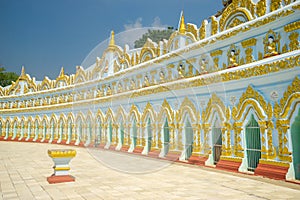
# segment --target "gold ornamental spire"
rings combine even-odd
[[[64,75],[64,67],[62,67],[60,72],[59,77],[65,76]]]
[[[183,10],[181,16],[180,20],[180,24],[179,31],[180,33],[185,34],[186,29],[184,19],[184,15]]]
[[[114,35],[114,31],[111,31],[110,42],[109,41],[109,46],[115,46],[115,40]]]
[[[19,75],[19,80],[25,80],[26,79],[25,68],[26,67],[22,66],[21,73],[20,77]]]

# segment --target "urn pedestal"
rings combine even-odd
[[[70,182],[75,181],[75,178],[73,176],[69,175],[70,166],[69,165],[70,160],[75,157],[76,153],[76,151],[71,149],[55,149],[51,150],[48,150],[48,155],[53,159],[54,165],[54,174],[53,174],[49,177],[47,177],[47,180],[50,184],[55,183]]]

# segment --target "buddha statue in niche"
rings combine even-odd
[[[203,59],[200,59],[199,66],[200,64],[200,69],[199,73],[200,75],[203,74],[207,74],[208,73],[207,68],[207,62],[205,58],[201,58]]]
[[[160,77],[160,82],[165,82],[165,75],[163,71],[160,71],[159,75]]]
[[[235,49],[231,49],[228,55],[228,68],[230,68],[238,66],[237,59],[237,55],[238,55]]]
[[[278,54],[277,44],[278,40],[272,35],[268,35],[264,42],[265,48],[265,56],[263,57],[268,57],[278,55],[279,53]]]
[[[148,76],[147,75],[144,77],[144,81],[143,85],[144,87],[148,87],[150,85]]]
[[[186,75],[184,75],[185,69],[183,65],[184,64],[179,64],[177,71],[178,69],[178,78],[182,78]]]

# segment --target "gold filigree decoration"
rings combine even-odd
[[[187,97],[185,97],[177,113],[176,114],[176,120],[179,124],[179,122],[184,123],[181,121],[185,118],[184,117],[185,112],[187,112],[189,115],[192,122],[193,124],[196,121],[197,117],[197,110],[193,102]]]
[[[228,29],[228,22],[230,22],[234,17],[235,16],[244,16],[242,17],[246,20],[244,21],[249,21],[253,19],[253,17],[252,17],[254,9],[254,5],[251,1],[247,0],[246,2],[244,1],[238,2],[240,1],[234,1],[225,8],[219,21],[220,27],[220,31],[222,31]],[[252,14],[251,13],[252,11]]]
[[[17,82],[12,82],[12,85],[6,90],[5,95],[7,95],[7,96],[15,94],[15,91],[19,89],[18,88],[20,81],[25,81],[26,84],[24,86],[24,91],[25,95],[30,89],[32,92],[36,92],[37,90],[37,86],[33,79],[27,74],[25,73],[25,69],[26,68],[22,67],[21,74],[17,80],[15,81]]]
[[[77,66],[76,69],[76,71],[74,83],[79,83],[87,81],[86,73],[82,67],[81,66]]]
[[[290,34],[289,37],[290,41],[289,46],[289,50],[291,51],[298,50],[299,48],[299,42],[298,40],[299,34],[298,32],[294,32]]]
[[[266,0],[260,0],[256,5],[256,14],[260,17],[266,14]]]
[[[38,85],[38,89],[41,90],[48,90],[52,88],[51,80],[46,76],[43,80],[41,84]]]
[[[286,118],[289,112],[292,108],[292,104],[295,100],[300,98],[300,80],[297,75],[290,86],[289,84],[287,89],[284,93],[282,99],[281,97],[279,105],[276,101],[274,108],[274,116],[277,118]]]
[[[237,18],[235,18],[228,23],[227,28],[228,29],[235,27],[245,22],[243,21],[236,17]]]
[[[128,119],[127,119],[130,123],[131,119],[132,116],[135,117],[137,124],[140,122],[140,113],[137,106],[134,104],[132,104],[131,108],[128,114]]]
[[[214,35],[218,33],[218,28],[219,26],[218,21],[217,21],[215,16],[212,16],[211,19],[211,35]]]
[[[276,10],[280,8],[281,0],[271,0],[271,6],[270,10],[271,12]]]
[[[206,38],[206,27],[208,23],[207,20],[203,20],[201,26],[199,30],[199,35],[201,41],[203,39]]]
[[[291,32],[299,29],[300,27],[300,21],[299,20],[297,21],[284,26],[284,31],[287,32]]]
[[[201,120],[205,120],[203,121],[208,122],[209,118],[213,112],[211,111],[216,110],[217,112],[219,117],[222,122],[226,120],[226,118],[224,114],[226,112],[226,108],[222,100],[214,93],[213,93],[207,104],[206,109],[204,113],[204,118]]]
[[[246,48],[251,46],[255,46],[257,41],[258,40],[254,38],[250,38],[252,39],[245,40],[241,42],[243,48]]]
[[[154,122],[156,118],[156,114],[151,104],[148,102],[145,107],[143,113],[142,112],[141,122],[146,124],[148,122],[145,120],[149,119],[146,117],[150,117],[151,121]]]
[[[140,53],[140,63],[144,62],[151,59],[155,58],[156,56],[155,51],[156,53],[156,47],[154,43],[151,39],[148,38],[142,49]],[[147,58],[148,56],[148,60]]]
[[[65,75],[64,70],[64,68],[62,67],[59,75],[56,79],[56,87],[59,87],[61,82],[65,84],[63,85],[61,86],[65,86],[69,85],[69,76]]]
[[[104,123],[107,124],[108,124],[110,120],[111,123],[113,123],[115,122],[115,119],[114,114],[111,108],[108,108],[108,110],[106,112],[104,120]]]
[[[240,120],[247,106],[252,106],[255,111],[260,119],[261,120],[265,119],[265,117],[264,113],[267,113],[267,104],[262,95],[261,95],[249,85],[247,89],[242,95],[239,100],[238,106],[236,108],[234,105],[233,114],[233,119],[238,120]]]
[[[192,35],[193,33],[194,38],[198,38],[197,28],[196,25],[188,23],[187,26],[187,32],[191,33]]]
[[[222,50],[217,50],[212,52],[209,54],[213,57],[217,56],[222,55],[223,50],[222,52]]]
[[[167,118],[169,123],[173,123],[174,121],[174,112],[171,107],[169,103],[168,103],[166,99],[165,98],[162,104],[161,109],[158,114],[158,121],[159,123],[163,123],[163,116],[167,115],[166,116]]]
[[[252,53],[253,52],[252,48],[248,48],[245,50],[246,58],[245,56],[246,64],[247,64],[255,61]]]

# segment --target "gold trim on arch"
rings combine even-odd
[[[204,116],[204,121],[207,122],[211,114],[212,109],[215,108],[221,118],[222,123],[223,122],[226,120],[225,116],[226,108],[222,100],[214,93],[213,93],[207,104]]]
[[[232,116],[234,120],[238,121],[240,120],[242,116],[244,111],[248,105],[252,105],[252,106],[258,115],[258,116],[261,120],[266,118],[268,116],[267,114],[268,106],[262,95],[261,95],[254,89],[249,85],[247,89],[242,95],[239,100],[238,107],[234,106],[232,112]],[[258,108],[261,107],[262,109]],[[263,111],[264,113],[261,112]]]
[[[132,104],[131,108],[128,114],[128,120],[130,123],[131,119],[130,119],[133,113],[134,117],[135,116],[137,124],[140,122],[140,117],[141,119],[140,113],[136,105],[134,104]]]
[[[148,102],[146,105],[142,114],[141,121],[143,123],[148,123],[145,121],[147,118],[147,116],[150,116],[151,121],[154,122],[155,122],[156,117],[157,117],[155,112],[151,104]]]
[[[163,102],[160,110],[157,117],[158,120],[156,120],[160,123],[164,123],[161,121],[163,120],[162,117],[163,117],[165,113],[168,120],[169,124],[174,122],[174,112],[170,105],[166,99],[165,98]]]
[[[116,121],[120,122],[119,121],[119,119],[122,118],[123,120],[123,122],[125,122],[127,118],[126,115],[126,113],[123,107],[120,105],[117,111],[117,113],[115,117]]]
[[[178,123],[182,121],[183,120],[185,111],[187,111],[189,115],[192,122],[193,123],[195,123],[197,120],[197,111],[195,106],[193,102],[187,97],[185,97],[181,104],[180,108],[179,109],[176,113],[176,120]]]
[[[115,121],[114,114],[111,108],[107,108],[109,109],[107,110],[105,115],[104,122],[105,124],[108,123],[108,119],[111,118],[111,123],[114,123]]]

